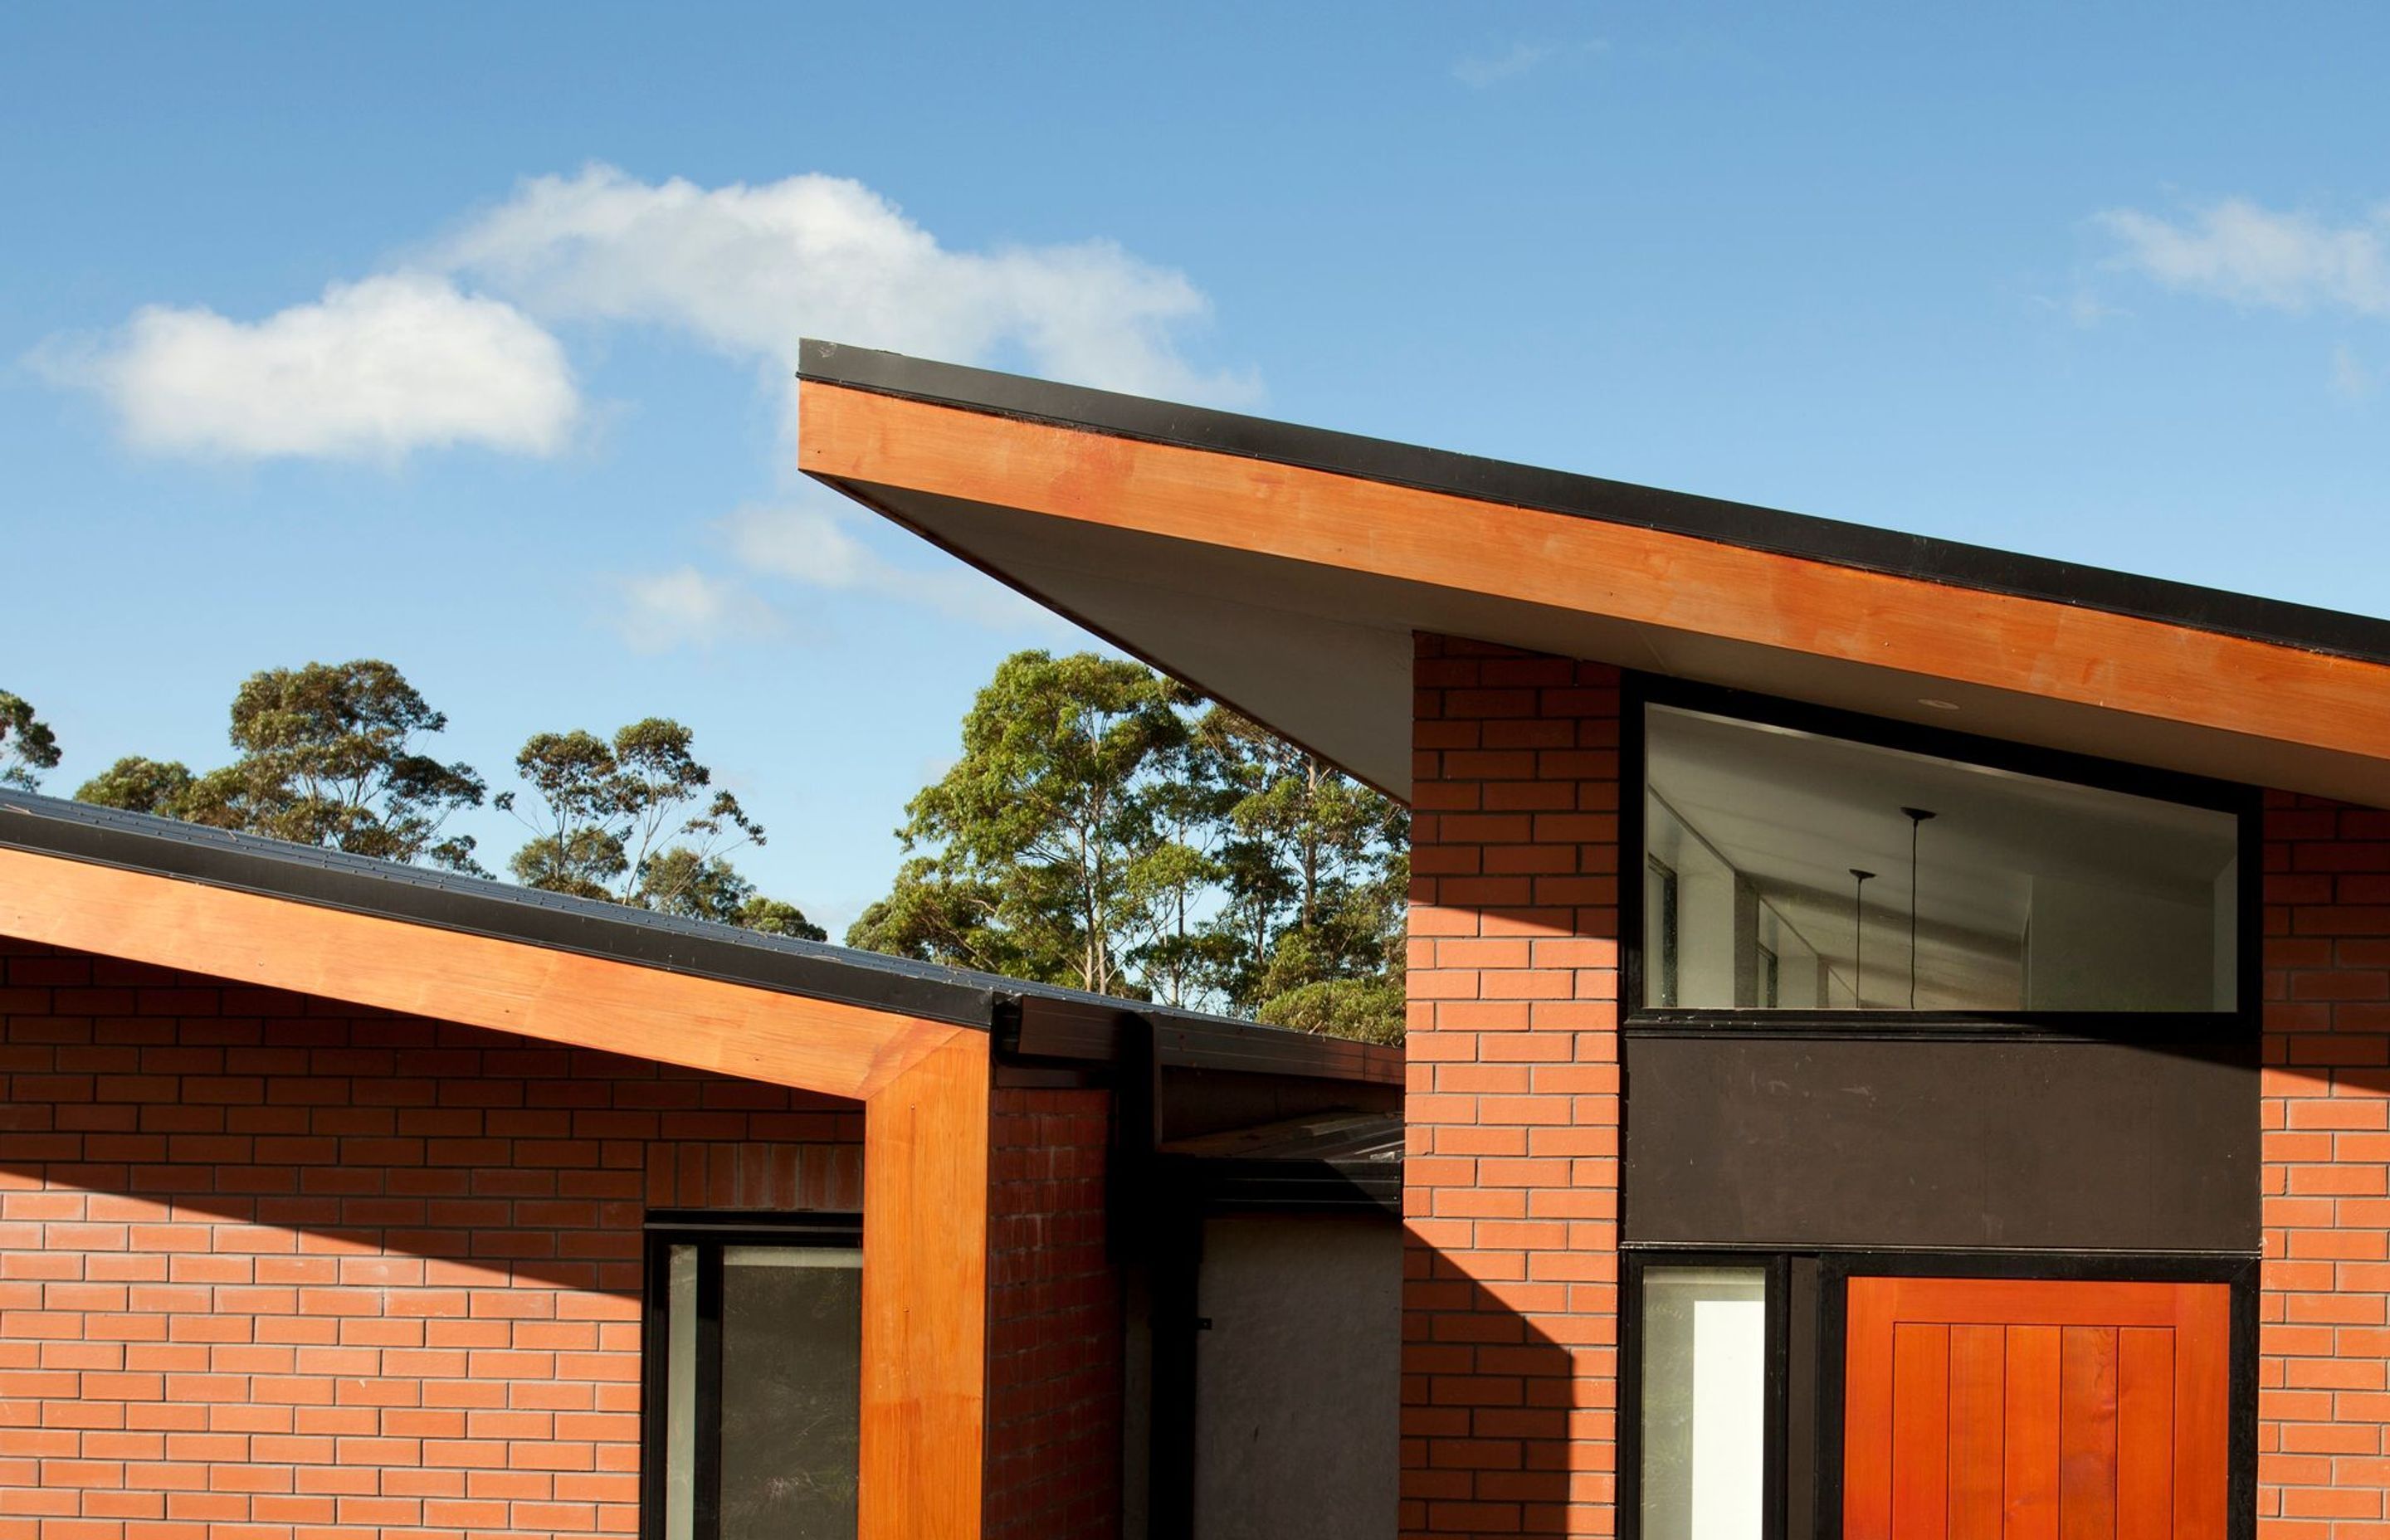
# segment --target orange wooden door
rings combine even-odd
[[[2229,1309],[2227,1285],[2011,1279],[1852,1277],[1847,1290],[1843,1516],[1846,1540],[2225,1540],[2228,1499]]]

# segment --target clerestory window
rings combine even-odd
[[[2243,790],[1768,702],[1689,693],[1641,705],[1642,760],[1639,1009],[1653,1011],[1899,1012],[2010,1017],[2115,1012],[2206,1014],[2238,1009],[2242,979]]]

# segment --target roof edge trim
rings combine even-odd
[[[1804,559],[1968,589],[2112,612],[2143,621],[2373,663],[2390,663],[2390,620],[1725,500],[1258,417],[809,339],[801,343],[799,379],[983,414],[1278,464],[1506,506],[1667,533]]]
[[[1042,1021],[1073,1021],[1082,1029],[1045,1046],[1048,1057],[1106,1062],[1116,1057],[1108,1030],[1086,1031],[1124,1013],[1146,1018],[1170,1044],[1172,1062],[1362,1083],[1400,1081],[1402,1054],[1389,1049],[1166,1007],[752,933],[706,934],[720,928],[601,904],[8,789],[0,789],[0,849],[508,943],[555,951],[719,983],[994,1033],[1002,1018],[1027,1011]]]

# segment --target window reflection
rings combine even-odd
[[[2238,821],[2231,814],[1657,704],[1646,715],[1644,1004],[1691,1008],[2210,1012],[2233,1008],[2237,982]]]
[[[1762,1267],[1647,1266],[1642,1273],[1638,1315],[1641,1351],[1640,1396],[1639,1534],[1646,1540],[1758,1540],[1763,1529],[1766,1494],[1767,1272]]]

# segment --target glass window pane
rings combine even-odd
[[[855,1535],[859,1442],[861,1275],[859,1251],[812,1247],[731,1246],[724,1248],[721,1402],[721,1540],[850,1540]]]
[[[664,1533],[667,1540],[692,1540],[694,1524],[693,1500],[697,1415],[696,1403],[699,1251],[694,1245],[671,1246],[668,1259]]]
[[[1647,1266],[1642,1272],[1639,1305],[1641,1435],[1639,1501],[1642,1540],[1757,1540],[1763,1532],[1766,1485],[1766,1271],[1759,1267]]]
[[[2238,819],[2231,814],[1657,704],[1646,710],[1646,863],[1676,874],[1664,923],[1673,927],[1673,969],[1645,966],[1644,1005],[1702,1008],[2204,1011],[2233,1009],[2237,988]],[[1664,917],[1646,915],[1647,960]]]

